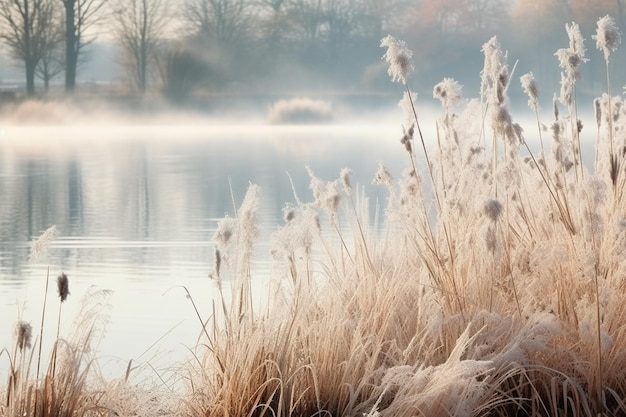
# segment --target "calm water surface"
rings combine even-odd
[[[114,291],[108,307],[109,322],[97,352],[102,366],[111,374],[122,373],[128,360],[156,363],[160,360],[170,365],[177,355],[196,343],[200,327],[189,300],[180,286],[187,286],[206,318],[215,289],[207,276],[212,269],[214,248],[210,240],[219,219],[226,214],[234,215],[233,199],[238,206],[250,181],[262,187],[261,232],[254,265],[258,291],[263,291],[263,278],[269,274],[269,238],[282,222],[282,206],[294,200],[287,172],[291,175],[300,199],[311,201],[307,165],[322,179],[334,180],[343,166],[353,169],[353,183],[363,185],[371,197],[385,196],[370,184],[380,159],[399,175],[407,158],[398,142],[399,126],[357,125],[302,127],[156,125],[137,126],[5,127],[0,131],[0,312],[0,347],[11,346],[13,326],[18,317],[30,321],[38,335],[47,273],[50,268],[51,285],[48,291],[48,321],[44,327],[44,340],[54,338],[59,306],[54,279],[60,270],[69,276],[71,295],[63,306],[61,336],[70,336],[82,297],[92,287]],[[54,224],[60,233],[44,258],[36,262],[28,261],[32,240]],[[7,365],[0,362],[0,371]]]

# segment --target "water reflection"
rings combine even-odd
[[[112,322],[104,354],[128,358],[135,357],[172,328],[186,329],[185,342],[193,343],[198,326],[183,293],[163,293],[177,285],[185,285],[203,296],[212,290],[206,277],[213,263],[213,249],[210,240],[218,220],[240,203],[250,182],[260,185],[264,193],[260,210],[261,234],[257,248],[256,270],[261,275],[268,272],[267,256],[271,234],[282,221],[282,206],[295,200],[287,172],[291,175],[300,199],[309,200],[307,165],[321,178],[333,181],[344,166],[354,171],[353,183],[365,186],[371,199],[384,198],[384,193],[369,184],[380,159],[398,173],[404,168],[405,156],[396,139],[398,126],[364,126],[307,128],[273,127],[217,128],[213,126],[156,126],[126,127],[94,126],[83,129],[73,127],[7,128],[0,142],[0,294],[0,316],[7,325],[0,328],[0,347],[10,345],[11,325],[21,310],[24,318],[38,323],[48,266],[54,277],[59,269],[68,274],[76,298],[91,285],[115,290]],[[47,259],[35,264],[28,262],[31,240],[52,225],[56,225],[61,235],[49,250]],[[51,287],[48,296],[53,297],[55,291]]]

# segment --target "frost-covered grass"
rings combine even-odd
[[[410,92],[411,54],[405,44],[390,37],[383,39],[391,77],[407,89],[401,103],[408,115],[399,151],[407,154],[406,171],[394,180],[382,162],[373,179],[389,193],[379,221],[371,223],[367,199],[351,186],[349,170],[343,170],[335,181],[325,182],[311,173],[312,202],[303,202],[295,194],[293,204],[285,208],[285,224],[274,234],[271,254],[273,266],[267,305],[255,303],[250,264],[258,231],[256,215],[260,189],[252,185],[235,216],[221,220],[215,235],[215,267],[211,274],[221,297],[209,302],[199,294],[189,294],[192,304],[212,302],[211,317],[198,316],[201,337],[191,362],[180,366],[186,389],[169,412],[189,416],[525,416],[567,416],[626,415],[626,262],[626,114],[621,98],[603,94],[595,102],[597,142],[593,167],[583,165],[576,88],[585,49],[577,25],[568,25],[569,46],[557,52],[564,80],[551,120],[537,120],[537,131],[529,134],[542,138],[539,150],[527,148],[523,131],[509,111],[508,91],[523,87],[534,111],[540,98],[536,80],[530,74],[514,77],[495,37],[484,45],[485,67],[481,75],[481,97],[463,102],[460,84],[446,78],[432,91],[444,104],[440,120],[418,120],[414,93]],[[135,390],[121,382],[108,384],[96,400],[89,390],[83,397],[100,406],[93,409],[121,415],[160,415],[168,412],[157,408],[137,410],[137,404],[154,408],[156,392]],[[602,19],[596,38],[608,61],[619,36],[611,22]],[[437,138],[423,138],[420,123],[436,124]]]
[[[324,182],[311,173],[312,203],[296,200],[285,212],[285,226],[274,234],[271,302],[266,308],[253,312],[247,264],[255,231],[253,214],[258,190],[251,189],[237,217],[224,221],[216,234],[218,265],[213,277],[219,282],[225,275],[234,282],[233,304],[214,307],[226,321],[210,322],[195,363],[189,367],[189,393],[185,402],[191,415],[222,416],[397,416],[559,415],[586,416],[626,414],[626,311],[623,303],[626,247],[624,132],[626,117],[620,97],[600,96],[594,105],[597,118],[597,154],[592,168],[583,165],[575,89],[585,51],[577,25],[567,25],[571,45],[557,52],[563,73],[562,89],[554,104],[553,120],[537,120],[537,125],[525,128],[542,141],[539,151],[526,146],[523,129],[509,112],[508,91],[524,88],[535,111],[540,91],[532,74],[514,77],[495,37],[484,45],[485,62],[479,99],[462,102],[460,84],[446,78],[433,90],[444,106],[440,120],[418,120],[414,93],[410,92],[411,52],[404,43],[389,37],[383,40],[392,79],[407,88],[401,106],[408,111],[402,142],[408,163],[402,178],[392,179],[383,162],[374,180],[389,191],[382,230],[372,229],[363,198],[356,196],[345,170],[336,181]],[[419,123],[437,123],[437,138],[423,138]],[[598,48],[611,52],[600,39],[615,39],[616,33],[602,34],[606,21],[597,29]],[[342,234],[339,224],[350,225],[350,237]],[[320,262],[311,254],[317,249],[322,252]]]

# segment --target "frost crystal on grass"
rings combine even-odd
[[[408,48],[404,41],[396,39],[390,35],[382,39],[380,46],[388,48],[383,57],[389,64],[388,74],[389,74],[394,82],[397,81],[406,84],[407,82],[408,76],[414,69],[412,58],[413,53]]]

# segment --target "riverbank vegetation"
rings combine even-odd
[[[15,346],[0,357],[9,359],[10,375],[0,409],[6,416],[24,412],[41,415],[338,416],[626,416],[626,311],[624,306],[626,237],[626,163],[624,133],[626,117],[621,96],[610,95],[611,58],[622,36],[609,16],[599,19],[593,40],[605,59],[607,91],[591,103],[577,101],[577,85],[587,53],[579,26],[573,23],[566,26],[569,44],[556,52],[561,71],[561,89],[553,99],[550,120],[542,120],[537,105],[545,99],[533,73],[516,74],[495,36],[483,45],[484,65],[480,79],[480,97],[466,101],[459,82],[446,77],[432,89],[444,108],[438,120],[420,120],[417,98],[410,88],[413,68],[412,52],[404,42],[389,36],[382,40],[390,77],[405,91],[401,104],[406,116],[397,151],[407,154],[406,168],[401,178],[393,178],[382,160],[373,180],[387,190],[388,200],[374,213],[345,168],[330,182],[310,172],[311,202],[302,201],[303,190],[294,190],[293,202],[284,208],[285,223],[274,233],[271,252],[272,272],[265,295],[253,294],[251,259],[258,231],[257,212],[261,189],[252,184],[235,215],[221,220],[214,235],[215,263],[210,274],[219,296],[210,301],[197,294],[187,294],[197,314],[200,338],[190,362],[179,365],[182,387],[176,398],[129,386],[125,381],[94,381],[92,360],[83,360],[87,344],[78,344],[80,354],[72,354],[74,344],[57,335],[47,372],[33,372],[37,343],[25,343],[23,336],[32,332],[31,324],[19,323]],[[510,112],[509,92],[515,88],[526,93],[537,123],[522,127]],[[583,129],[593,130],[596,138],[593,156],[580,138]],[[595,110],[595,121],[583,124],[577,114],[583,107]],[[423,123],[436,123],[436,137],[422,137]],[[211,302],[211,316],[202,317],[198,304]],[[50,411],[56,403],[70,409],[61,414]]]

